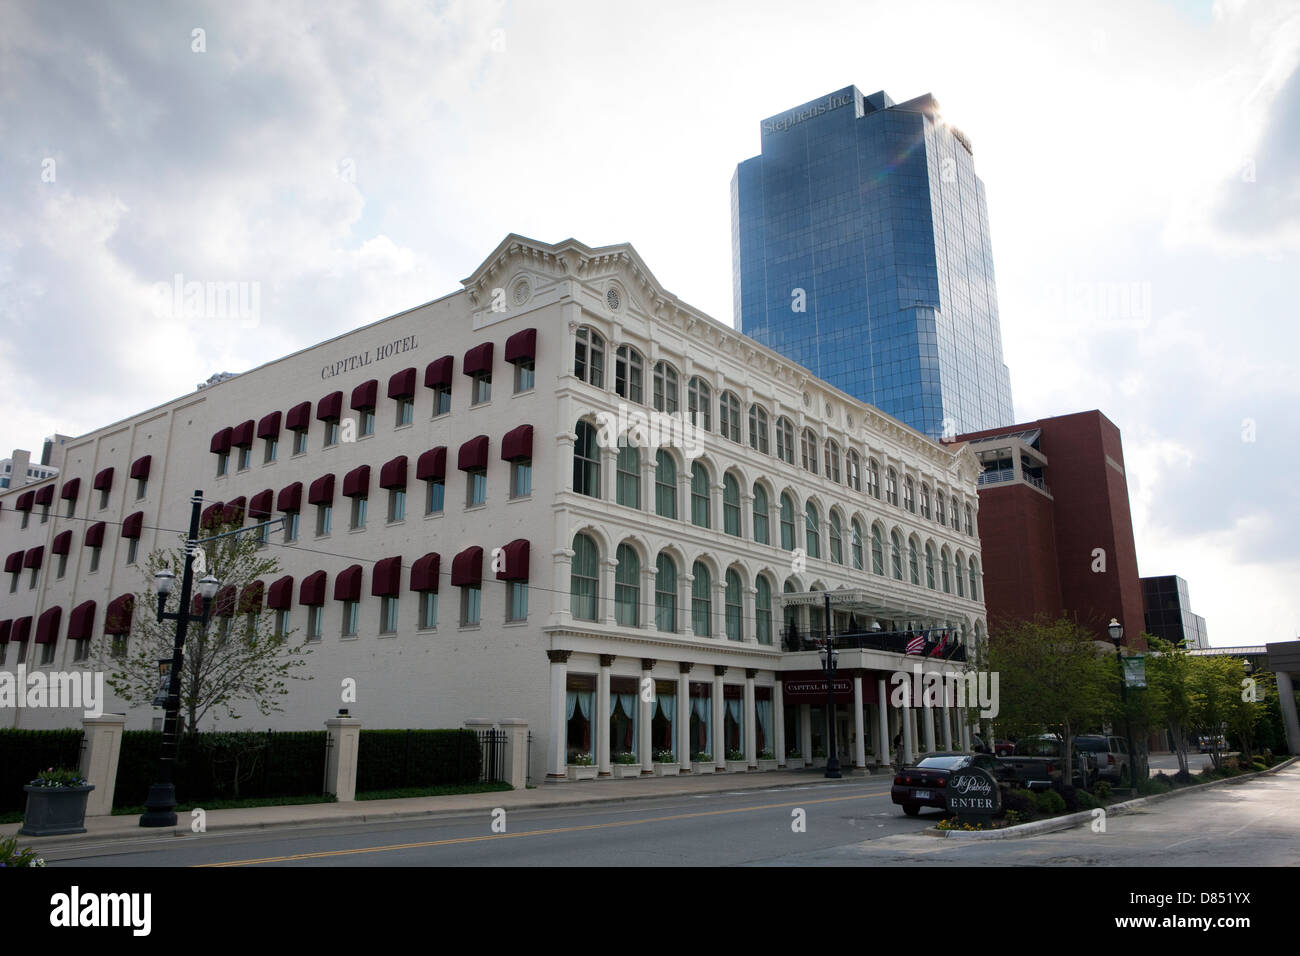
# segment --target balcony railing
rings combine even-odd
[[[881,651],[905,655],[908,643],[916,637],[915,633],[874,631],[854,631],[850,632],[831,632],[833,647],[840,650],[852,649]],[[825,632],[821,630],[801,631],[791,625],[787,625],[782,632],[782,648],[788,652],[811,651],[818,650],[825,637]],[[961,643],[950,640],[940,655],[935,655],[936,659],[962,662],[966,661],[966,648]]]
[[[984,471],[977,478],[977,485],[1011,482],[1018,479],[1014,468],[1001,469]],[[1020,476],[1027,483],[1043,491],[1048,492],[1047,485],[1042,478],[1024,474]]]

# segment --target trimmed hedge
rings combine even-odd
[[[360,792],[473,783],[478,781],[481,773],[482,752],[477,732],[469,729],[393,730],[362,730],[360,732],[356,790]]]
[[[26,804],[26,794],[22,788],[36,777],[39,772],[50,767],[63,767],[78,768],[83,736],[82,729],[43,730],[1,729],[0,734],[0,812],[24,811]]]

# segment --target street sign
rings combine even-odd
[[[1137,654],[1123,658],[1126,687],[1146,688],[1145,671],[1145,655]]]
[[[152,707],[166,707],[170,689],[170,682],[172,658],[158,660],[159,678],[159,687],[156,695],[152,702]]]

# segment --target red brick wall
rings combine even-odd
[[[1034,620],[1042,615],[1050,620],[1060,616],[1062,607],[1051,499],[1020,483],[988,487],[980,491],[979,514],[985,603],[991,632],[995,634],[1003,621]]]

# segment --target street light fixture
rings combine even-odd
[[[836,742],[834,722],[835,715],[834,692],[833,687],[835,672],[837,668],[838,652],[833,645],[831,624],[832,620],[829,591],[824,593],[826,627],[823,645],[818,649],[825,678],[827,691],[827,711],[828,761],[823,775],[827,778],[838,779],[842,777]]]
[[[1123,625],[1113,616],[1107,627],[1108,634],[1115,646],[1119,671],[1121,692],[1121,700],[1125,707],[1125,712],[1128,754],[1128,765],[1130,786],[1136,788],[1136,763],[1137,757],[1133,744],[1131,721],[1127,712],[1127,682],[1121,649],[1121,645],[1124,634]]]

